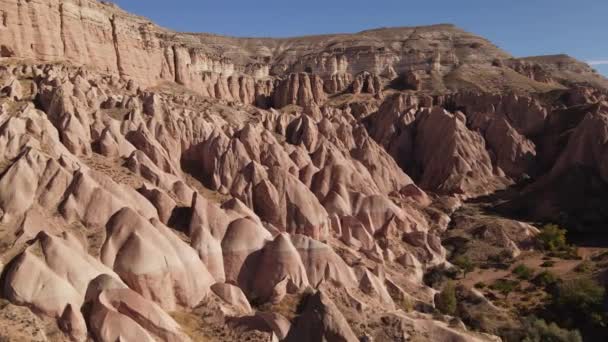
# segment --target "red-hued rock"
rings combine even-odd
[[[571,220],[575,224],[607,221],[600,207],[608,182],[606,81],[587,66],[563,55],[514,59],[485,40],[449,25],[371,30],[358,33],[275,39],[176,33],[129,14],[108,3],[90,0],[0,0],[0,296],[13,304],[0,305],[0,337],[5,338],[4,327],[19,329],[32,319],[38,336],[77,340],[128,341],[248,340],[341,341],[409,339],[470,341],[495,339],[421,312],[432,306],[435,290],[423,283],[424,274],[436,267],[450,267],[443,243],[460,243],[465,233],[468,246],[486,246],[481,254],[514,256],[531,244],[537,229],[517,221],[502,219],[478,226],[482,213],[458,209],[469,198],[492,193],[514,183],[529,187],[500,194],[500,202],[514,212],[543,221]],[[13,310],[27,319],[10,325]],[[28,330],[9,336],[19,341]],[[410,301],[420,310],[407,311]]]
[[[306,305],[302,314],[295,325],[292,326],[286,338],[286,341],[322,341],[320,340],[332,341],[355,342],[359,340],[354,333],[346,320],[336,306],[326,294],[319,290],[307,300]]]

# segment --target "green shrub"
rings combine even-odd
[[[486,288],[487,285],[485,283],[481,282],[476,282],[478,283],[474,284],[474,287],[478,289],[482,289]]]
[[[490,255],[488,258],[488,262],[494,267],[500,269],[508,269],[513,261],[513,258],[511,254],[507,251],[503,251],[498,254],[494,255]]]
[[[443,283],[450,280],[456,279],[459,273],[459,271],[455,268],[446,268],[442,266],[438,266],[430,269],[424,275],[423,280],[426,285],[437,289],[440,288]]]
[[[519,264],[518,266],[513,269],[512,273],[514,274],[520,279],[525,280],[531,280],[534,274],[534,270],[530,268],[523,264]]]
[[[436,298],[436,306],[439,311],[444,314],[449,315],[455,315],[457,309],[457,305],[456,288],[453,282],[448,282],[441,291]]]
[[[499,292],[505,296],[505,298],[507,298],[509,294],[517,288],[519,284],[517,281],[506,279],[497,279],[490,287],[491,289]]]
[[[548,261],[544,261],[540,266],[544,268],[549,268],[554,266],[555,264],[555,262],[551,260],[546,260]]]
[[[585,326],[590,325],[604,327],[608,322],[608,316],[603,307],[605,296],[605,288],[595,280],[589,277],[582,277],[564,281],[558,284],[556,291],[552,294],[551,307],[552,312],[560,312],[559,316],[567,326]]]
[[[414,301],[410,298],[402,295],[398,298],[394,298],[394,301],[398,308],[402,309],[405,312],[411,312],[414,308]]]
[[[476,266],[474,262],[470,260],[469,256],[463,255],[459,255],[453,260],[453,264],[460,268],[461,272],[462,271],[464,276],[466,277],[466,275],[474,270]]]
[[[572,331],[560,328],[559,326],[552,322],[548,323],[541,319],[529,318],[524,321],[523,327],[524,335],[523,342],[543,342],[547,341],[552,342],[582,342],[582,338],[579,332],[575,330]]]
[[[537,235],[536,239],[539,247],[543,250],[553,252],[564,250],[568,247],[566,240],[566,230],[561,228],[554,224],[547,224],[542,228],[541,232]]]
[[[535,285],[544,287],[548,287],[553,285],[557,283],[559,280],[554,274],[548,271],[543,271],[538,274],[532,281]]]
[[[582,257],[578,255],[578,248],[574,246],[567,246],[562,252],[558,253],[558,256],[562,258],[562,259],[571,260],[582,260]]]
[[[594,255],[591,259],[594,261],[601,261],[607,259],[608,259],[608,251],[604,252],[603,252],[597,255]]]
[[[594,270],[594,266],[591,262],[587,261],[582,261],[584,262],[579,263],[574,269],[575,272],[580,273],[590,273]]]

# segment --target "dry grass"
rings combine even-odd
[[[358,94],[345,93],[343,94],[339,94],[331,97],[327,100],[326,104],[336,107],[340,107],[347,104],[355,102],[366,102],[374,100],[374,95],[370,94],[364,94],[366,93]]]
[[[7,300],[0,299],[0,341],[30,341],[34,342],[43,341],[66,341],[67,339],[61,333],[50,335],[44,322],[33,314],[28,308],[10,304]]]
[[[274,304],[270,303],[266,303],[262,305],[258,308],[260,311],[271,312],[280,314],[286,318],[291,321],[298,315],[297,311],[300,304],[304,298],[308,294],[304,293],[300,293],[298,294],[287,294],[280,303]]]
[[[111,178],[114,182],[134,188],[142,187],[144,182],[142,178],[125,167],[121,165],[120,160],[113,160],[93,152],[92,155],[80,157],[81,162],[82,161],[93,170],[97,171]]]
[[[193,341],[215,341],[203,328],[206,324],[201,316],[195,314],[191,312],[174,312],[170,314],[173,318],[182,328],[183,332],[187,334]]]
[[[500,67],[463,65],[445,76],[444,80],[447,87],[453,90],[460,90],[465,89],[478,91],[497,92],[513,91],[522,92],[544,92],[564,88],[558,84],[543,83],[535,81],[507,67]]]
[[[28,105],[29,101],[15,101],[11,99],[4,97],[5,98],[0,98],[0,105],[5,104],[6,104],[6,109],[10,116],[15,116],[19,113]]]

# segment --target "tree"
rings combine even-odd
[[[532,281],[535,285],[544,287],[546,288],[555,285],[559,280],[554,274],[548,271],[543,271],[538,274]]]
[[[579,332],[575,330],[574,331],[563,329],[552,322],[548,323],[543,320],[532,317],[525,320],[523,326],[525,337],[522,341],[527,342],[543,342],[547,341],[556,342],[582,342],[582,338]]]
[[[438,310],[444,314],[454,316],[457,310],[457,305],[456,288],[453,282],[447,282],[441,292],[436,296],[435,301],[436,306]]]
[[[605,297],[605,288],[592,278],[588,277],[582,277],[564,281],[558,284],[557,288],[552,295],[552,307],[554,312],[560,312],[560,318],[565,318],[565,324],[572,326],[584,326],[590,324],[594,326],[604,327],[608,322],[608,315],[605,311],[603,306]]]
[[[566,233],[567,231],[554,224],[548,224],[543,227],[541,231],[537,236],[537,241],[540,248],[546,251],[556,252],[562,250],[567,249]]]

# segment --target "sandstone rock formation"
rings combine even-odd
[[[430,316],[435,291],[423,283],[424,273],[434,267],[449,267],[442,239],[484,236],[479,248],[508,250],[513,256],[528,248],[536,229],[522,222],[479,217],[470,221],[453,213],[465,200],[529,181],[518,198],[503,202],[504,210],[520,212],[538,198],[548,199],[549,206],[534,206],[533,216],[553,217],[558,211],[581,212],[554,184],[560,183],[601,196],[608,187],[606,80],[578,61],[562,56],[515,59],[485,40],[450,25],[372,30],[351,34],[282,39],[235,38],[206,34],[183,34],[164,29],[108,3],[91,0],[0,1],[0,324],[10,324],[14,313],[40,331],[30,339],[44,341],[48,336],[77,341],[152,341],[227,340],[345,341],[401,339],[471,341],[495,339]],[[451,220],[462,223],[463,231],[447,231]],[[17,330],[7,337],[22,340]]]
[[[294,326],[287,337],[286,341],[338,341],[353,342],[358,340],[346,321],[333,302],[321,290],[307,299],[303,314],[298,319],[296,326]]]

